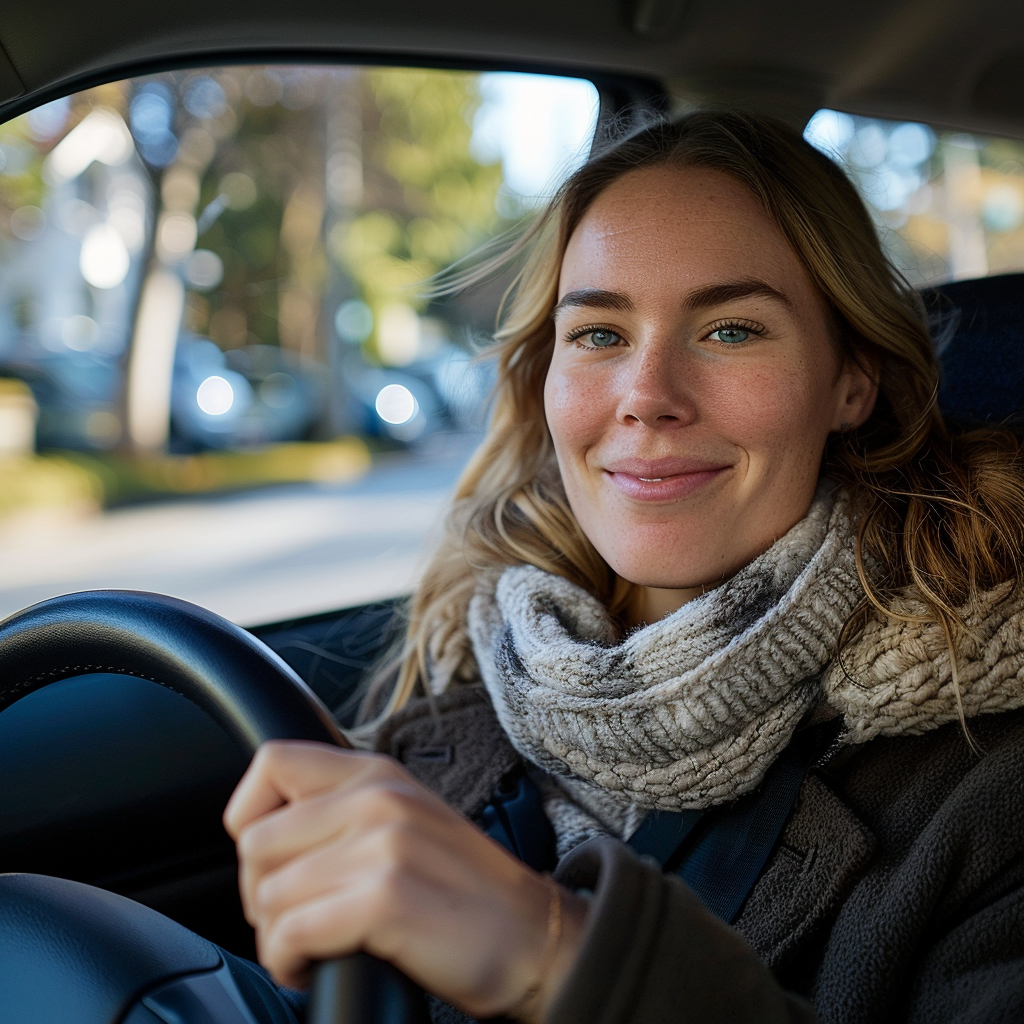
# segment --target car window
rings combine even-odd
[[[470,358],[492,327],[503,281],[448,299],[428,299],[419,284],[522,222],[586,155],[597,118],[597,93],[591,82],[549,76],[372,67],[233,67],[166,73],[103,85],[48,104],[0,128],[0,614],[62,592],[100,587],[154,590],[193,600],[248,625],[362,603],[408,591],[449,488],[474,445],[486,415],[489,374]]]
[[[867,118],[827,109],[818,111],[806,126],[805,138],[846,167],[878,224],[883,242],[897,266],[914,285],[974,278],[1024,269],[1024,142],[996,137],[935,129],[924,124]]]

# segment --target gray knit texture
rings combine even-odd
[[[662,620],[619,638],[605,608],[579,586],[531,566],[514,566],[478,591],[470,605],[468,627],[477,664],[502,726],[516,750],[550,777],[541,787],[546,811],[555,827],[560,853],[598,833],[628,836],[648,810],[702,808],[730,801],[756,787],[807,711],[825,701],[844,717],[843,743],[863,743],[875,737],[922,733],[952,721],[1024,707],[1024,594],[1007,584],[981,594],[972,607],[959,609],[971,633],[957,644],[956,675],[944,632],[938,624],[913,620],[927,615],[924,604],[907,596],[896,609],[911,619],[876,618],[837,656],[842,626],[864,596],[855,565],[855,533],[844,494],[826,483],[821,486],[807,515],[769,549],[726,582]]]
[[[701,808],[731,800],[756,787],[807,711],[819,700],[818,676],[835,655],[842,626],[860,598],[846,503],[824,484],[806,516],[769,549],[726,582],[658,622],[635,630],[620,641],[605,607],[579,587],[530,565],[508,568],[493,587],[482,587],[470,605],[468,626],[477,662],[501,724],[522,757],[562,780],[575,798],[598,819],[623,825],[630,808],[675,810]]]
[[[873,619],[823,675],[822,689],[829,703],[844,715],[847,743],[864,743],[876,737],[920,734],[950,722],[1024,707],[1024,593],[1008,582],[979,595],[977,602],[958,610],[969,632],[957,639],[956,676],[947,638],[941,626],[934,622]],[[927,618],[927,608],[921,601],[905,596],[894,609],[907,616]]]

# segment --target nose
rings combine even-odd
[[[677,339],[665,338],[650,341],[642,345],[624,367],[620,380],[620,396],[616,416],[619,423],[628,424],[641,423],[649,427],[684,425],[693,421],[697,412],[692,377]]]

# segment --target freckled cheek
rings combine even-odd
[[[607,389],[596,379],[553,370],[548,375],[545,383],[544,402],[547,424],[561,461],[582,458],[586,450],[598,442],[608,424],[613,423],[615,416],[614,406],[609,408]]]
[[[822,417],[819,403],[812,399],[814,383],[803,374],[753,373],[719,384],[707,398],[706,408],[715,410],[715,417],[723,434],[751,454],[769,458],[787,452],[809,449],[817,444],[818,422]]]

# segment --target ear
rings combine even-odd
[[[865,365],[865,355],[860,355],[858,359],[847,357],[836,384],[836,404],[831,430],[836,431],[845,431],[859,427],[870,417],[876,403],[878,392],[878,368],[873,365]]]

